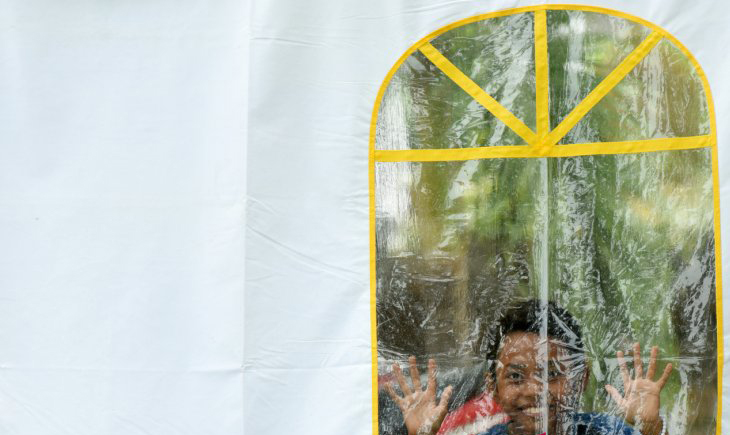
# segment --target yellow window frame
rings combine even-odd
[[[659,26],[629,14],[605,8],[579,5],[539,5],[505,10],[470,17],[450,24],[431,33],[414,44],[400,57],[387,74],[378,92],[371,119],[369,146],[369,210],[370,232],[370,297],[371,321],[373,434],[378,435],[378,384],[376,300],[375,166],[377,162],[419,162],[452,161],[495,158],[549,158],[605,154],[622,154],[705,148],[710,148],[712,157],[713,205],[715,251],[717,339],[717,405],[716,434],[721,435],[722,407],[722,381],[724,350],[723,342],[722,277],[718,159],[715,112],[708,80],[696,59],[680,41]],[[663,39],[669,40],[690,60],[702,82],[710,117],[710,134],[700,136],[627,141],[555,145]],[[394,74],[405,60],[418,49],[454,82],[525,141],[527,145],[518,145],[449,149],[375,150],[376,124],[383,95]],[[450,30],[473,22],[528,12],[534,12],[537,132],[533,131],[476,84],[429,43],[432,39]],[[653,31],[554,128],[550,130],[548,102],[548,59],[546,10],[569,10],[593,12],[619,17],[644,25]]]

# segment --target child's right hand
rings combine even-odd
[[[426,389],[422,390],[419,372],[416,363],[416,358],[412,355],[409,360],[411,378],[413,389],[410,388],[398,364],[393,364],[393,370],[403,395],[402,397],[395,391],[390,383],[385,385],[385,389],[401,410],[409,435],[432,435],[437,433],[446,414],[448,402],[453,390],[452,386],[448,386],[442,393],[440,400],[436,403],[436,362],[432,359],[428,360],[428,381]]]

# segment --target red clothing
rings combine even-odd
[[[441,426],[437,435],[475,435],[486,431],[497,424],[505,423],[508,419],[506,415],[502,413],[499,407],[487,393],[483,393],[466,402],[465,404],[448,414],[445,418]]]

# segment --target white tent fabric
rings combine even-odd
[[[462,18],[501,9],[545,3],[525,1],[356,0],[254,0],[117,2],[13,0],[0,3],[0,252],[0,432],[14,435],[225,434],[373,434],[368,165],[368,145],[372,109],[379,87],[392,65],[413,43],[434,30]],[[727,82],[730,6],[717,1],[595,0],[591,4],[631,13],[667,29],[696,56],[712,86],[718,129],[724,276],[730,276],[730,154],[724,120],[730,118],[730,86]],[[730,380],[725,369],[722,427],[730,427]],[[730,304],[723,304],[724,319],[730,318]]]
[[[0,256],[0,343],[0,432],[10,434],[221,434],[243,432],[242,397],[245,178],[246,174],[247,4],[240,2],[84,2],[20,1],[0,4],[2,20],[0,129],[2,137],[0,204],[2,252]]]

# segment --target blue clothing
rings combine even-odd
[[[613,416],[597,413],[575,413],[573,416],[573,422],[568,432],[571,435],[641,435],[640,432],[621,419]],[[479,435],[508,435],[507,424],[500,424]]]

